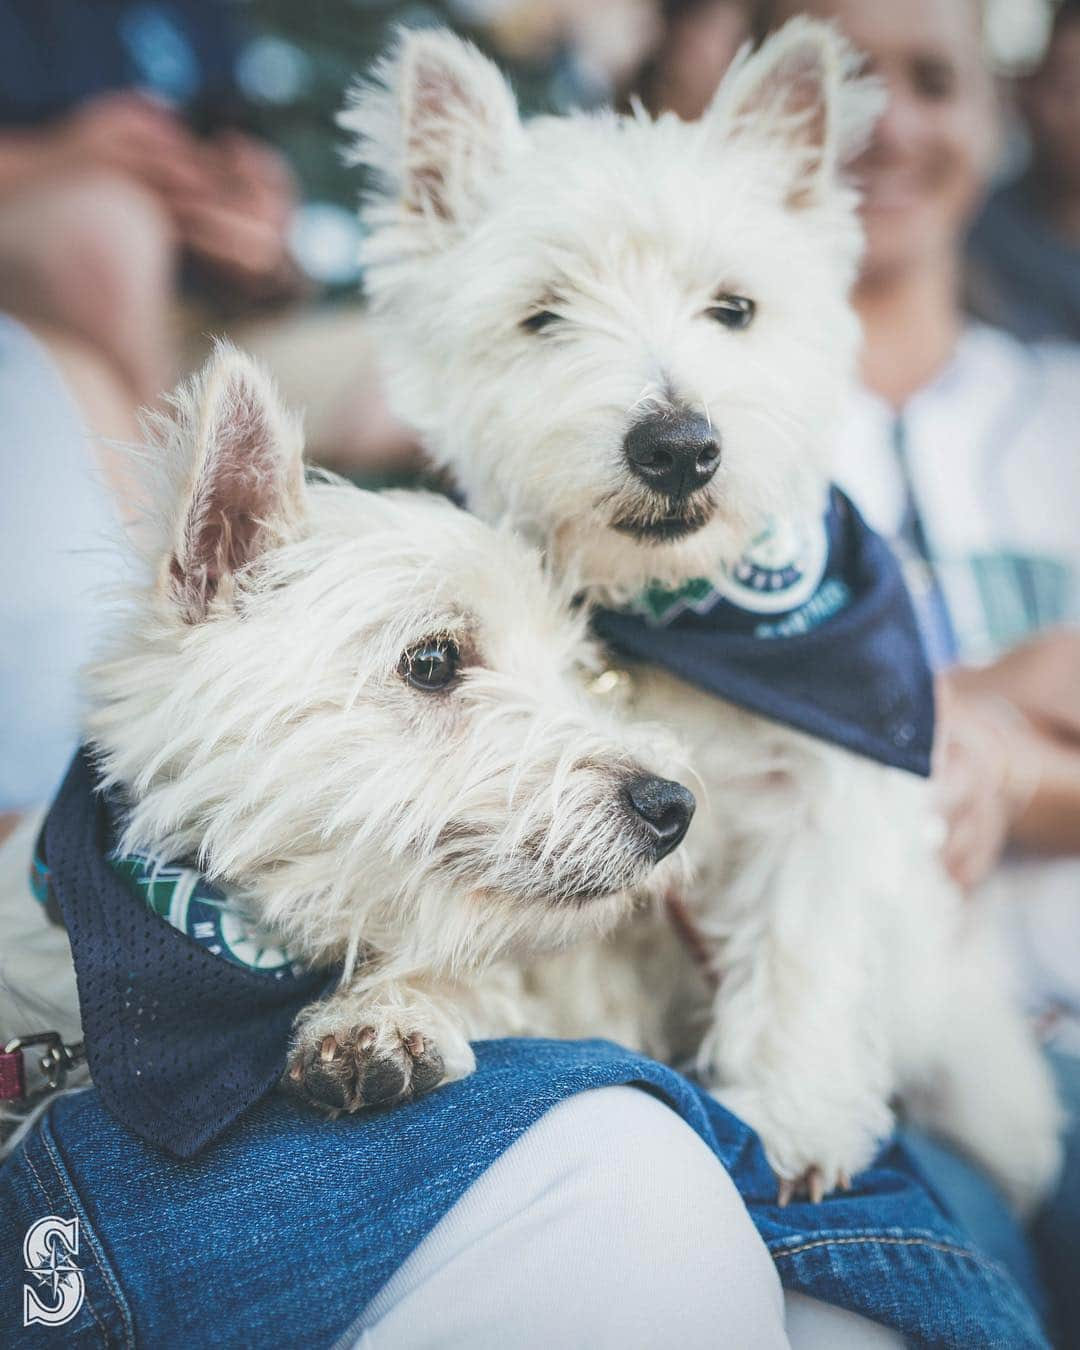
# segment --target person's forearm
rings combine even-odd
[[[0,197],[13,193],[53,173],[56,166],[55,146],[53,137],[49,131],[41,129],[8,129],[0,130]]]
[[[1036,733],[1038,776],[1030,802],[1015,823],[1011,833],[1012,842],[1025,849],[1045,853],[1080,855],[1080,744],[1044,733]]]
[[[949,674],[961,689],[970,689],[1003,697],[1035,721],[1054,724],[1064,732],[1080,736],[1080,630],[1063,628],[1048,632],[1012,650],[989,666],[956,669]]]

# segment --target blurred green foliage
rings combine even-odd
[[[397,25],[441,25],[453,27],[508,66],[505,56],[493,49],[483,29],[461,22],[462,6],[431,0],[427,3],[402,3],[398,0],[243,0],[236,8],[253,36],[243,54],[241,75],[260,130],[285,151],[295,169],[306,198],[352,207],[361,185],[359,171],[345,166],[340,159],[341,138],[333,120],[354,77],[365,72],[387,45]],[[514,64],[508,70],[524,109],[531,111],[561,103],[567,96],[567,73],[573,62],[569,53],[558,53],[533,65]]]

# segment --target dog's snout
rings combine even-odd
[[[624,452],[631,471],[648,486],[671,497],[684,497],[705,486],[712,478],[720,462],[720,446],[712,427],[704,418],[689,412],[652,414],[635,423],[625,437]]]
[[[646,826],[652,840],[657,862],[671,853],[683,840],[697,806],[692,793],[679,783],[650,776],[640,776],[626,785],[625,794],[631,810]]]

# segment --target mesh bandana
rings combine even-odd
[[[147,1141],[177,1157],[192,1157],[275,1085],[284,1069],[292,1022],[302,1007],[330,991],[338,977],[296,967],[280,949],[261,945],[214,889],[189,868],[145,868],[139,856],[114,857],[117,831],[86,750],[75,757],[44,825],[44,858],[35,865],[37,889],[47,888],[47,906],[58,908],[71,941],[89,1069],[103,1102],[118,1119]]]
[[[623,655],[664,668],[679,677],[738,706],[890,766],[928,776],[934,729],[933,682],[910,599],[898,565],[886,543],[866,525],[851,502],[834,487],[823,520],[810,526],[772,524],[757,537],[737,564],[675,590],[651,588],[626,610],[599,610],[594,617],[594,631]]]

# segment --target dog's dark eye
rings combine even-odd
[[[724,294],[717,297],[706,312],[707,316],[731,330],[743,330],[749,326],[756,314],[756,303],[752,300],[741,296]]]
[[[399,672],[409,685],[421,691],[433,692],[445,689],[456,677],[460,664],[460,653],[457,645],[450,637],[439,637],[426,640],[407,650],[402,656],[399,665]]]
[[[520,325],[523,330],[530,333],[538,333],[553,324],[559,322],[559,315],[549,310],[540,310],[522,320]]]

